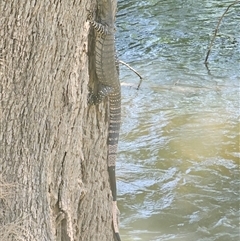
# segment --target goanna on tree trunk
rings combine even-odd
[[[24,0],[20,1],[8,0],[0,2],[1,17],[0,40],[0,154],[0,240],[14,240],[48,241],[55,240],[67,241],[72,240],[86,241],[101,240],[113,240],[111,204],[112,200],[107,171],[107,149],[106,142],[108,131],[108,123],[105,117],[108,115],[105,102],[93,108],[89,108],[87,102],[89,75],[93,82],[94,74],[88,71],[92,69],[88,57],[93,54],[88,46],[91,42],[91,34],[89,38],[89,26],[86,9],[90,9],[97,2],[84,0],[54,1],[45,0],[37,1]]]

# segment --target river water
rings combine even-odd
[[[239,241],[239,160],[240,156],[239,145],[239,111],[240,53],[240,2],[231,8],[224,18],[210,55],[208,69],[204,64],[207,49],[219,19],[231,1],[221,0],[170,0],[166,1],[148,0],[119,0],[117,20],[117,46],[119,58],[129,64],[141,73],[144,78],[140,90],[136,90],[139,81],[138,77],[125,67],[121,65],[122,97],[122,124],[117,167],[118,185],[118,205],[121,212],[121,232],[122,240],[164,241],[168,240],[185,241]]]

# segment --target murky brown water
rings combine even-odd
[[[204,241],[239,241],[239,160],[240,156],[239,145],[239,112],[240,52],[240,3],[227,14],[222,24],[209,60],[209,70],[203,64],[208,45],[219,18],[228,5],[230,1],[179,1],[153,1],[119,0],[118,27],[117,41],[120,59],[129,63],[145,77],[139,92],[124,83],[137,86],[139,79],[124,67],[121,67],[121,74],[123,98],[123,120],[117,167],[119,202],[121,213],[121,235],[123,241],[133,240],[154,241],[176,240],[181,241],[195,240]]]

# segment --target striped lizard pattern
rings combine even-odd
[[[98,104],[106,97],[108,97],[109,103],[109,111],[110,115],[109,118],[108,139],[107,143],[108,147],[108,168],[109,178],[113,200],[112,210],[113,216],[113,226],[116,240],[121,241],[119,233],[118,222],[117,193],[115,172],[115,168],[119,135],[121,120],[121,91],[119,79],[119,71],[118,64],[116,60],[115,39],[115,26],[114,26],[116,10],[117,5],[116,0],[100,0],[99,3],[98,10],[100,22],[95,21],[93,17],[93,13],[89,11],[88,20],[94,29],[96,34],[95,51],[95,65],[97,77],[100,85],[100,89],[96,96],[90,94],[89,103],[92,104]]]

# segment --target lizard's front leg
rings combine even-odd
[[[87,19],[97,32],[100,36],[103,35],[107,35],[108,33],[108,27],[102,24],[95,21],[93,17],[93,13],[92,12],[88,10],[88,12]]]

